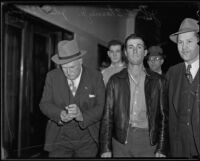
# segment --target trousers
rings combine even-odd
[[[53,151],[49,152],[49,157],[54,158],[79,158],[92,157],[92,158],[96,157],[96,156],[98,152],[98,146],[97,144],[91,136],[88,130],[88,129],[83,130],[79,128],[78,124],[76,122],[72,122],[71,125],[65,126],[63,127],[62,131],[56,140],[55,144],[55,148]]]
[[[148,129],[139,128],[135,127],[130,127],[129,129],[127,141],[129,142],[126,144],[122,144],[115,139],[114,138],[112,139],[113,153],[113,157],[155,157],[154,153],[155,149],[155,146],[151,146],[150,144],[149,135]]]

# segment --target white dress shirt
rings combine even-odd
[[[191,64],[191,67],[190,71],[192,75],[193,80],[194,79],[198,71],[199,67],[199,59],[196,60],[196,61]],[[187,70],[187,66],[190,64],[186,63],[185,62],[186,68]]]
[[[76,88],[77,90],[80,82],[80,81],[82,73],[82,69],[81,67],[81,71],[79,75],[76,79],[73,80],[67,79],[69,86],[72,80],[74,84],[74,85]],[[75,95],[75,93],[72,94]]]

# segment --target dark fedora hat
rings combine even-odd
[[[82,57],[86,52],[85,50],[79,50],[79,48],[77,42],[74,40],[69,41],[67,40],[63,40],[58,43],[58,53],[54,55],[51,59],[57,64],[65,64],[73,61]]]
[[[148,51],[149,55],[147,56],[163,56],[163,51],[161,47],[156,45],[154,46],[149,47]]]
[[[152,56],[160,56],[164,59],[167,57],[165,56],[167,55],[163,54],[163,50],[160,45],[153,45],[154,46],[150,46],[148,49],[148,53],[146,57],[148,59]]]
[[[189,32],[199,32],[199,28],[198,21],[194,19],[190,18],[185,18],[182,22],[180,26],[179,31],[175,33],[170,35],[169,37],[173,42],[177,43],[177,38],[178,34]]]

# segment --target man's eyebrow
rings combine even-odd
[[[184,39],[187,41],[194,41],[194,39],[192,38],[187,38],[189,39]],[[178,42],[180,42],[184,41],[183,39],[179,39]]]
[[[187,40],[194,40],[194,37],[190,37],[192,38],[188,38]]]
[[[143,46],[145,46],[143,44],[139,43],[140,44],[136,44],[137,47],[138,45]],[[131,44],[129,45],[127,46],[135,46],[135,45]]]

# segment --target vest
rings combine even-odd
[[[88,140],[91,136],[89,131],[88,128],[84,129],[81,129],[79,125],[78,121],[77,121],[73,119],[72,121],[65,123],[61,130],[61,133],[60,133],[63,137],[67,137],[68,139],[75,140],[81,140],[79,139],[84,140],[82,139]],[[79,104],[79,100],[76,93],[75,97],[74,95],[73,97],[71,90],[69,88],[67,89],[71,92],[69,92],[69,104],[76,104],[81,108]]]
[[[179,131],[180,147],[182,147],[182,151],[180,152],[182,156],[189,157],[195,155],[197,155],[196,146],[194,140],[191,123],[191,119],[193,103],[195,100],[194,94],[195,92],[193,86],[197,86],[198,82],[197,80],[198,75],[197,74],[195,78],[192,83],[191,85],[184,74],[183,79],[181,86],[181,91],[179,99],[178,113],[179,119],[179,126],[177,130]]]

